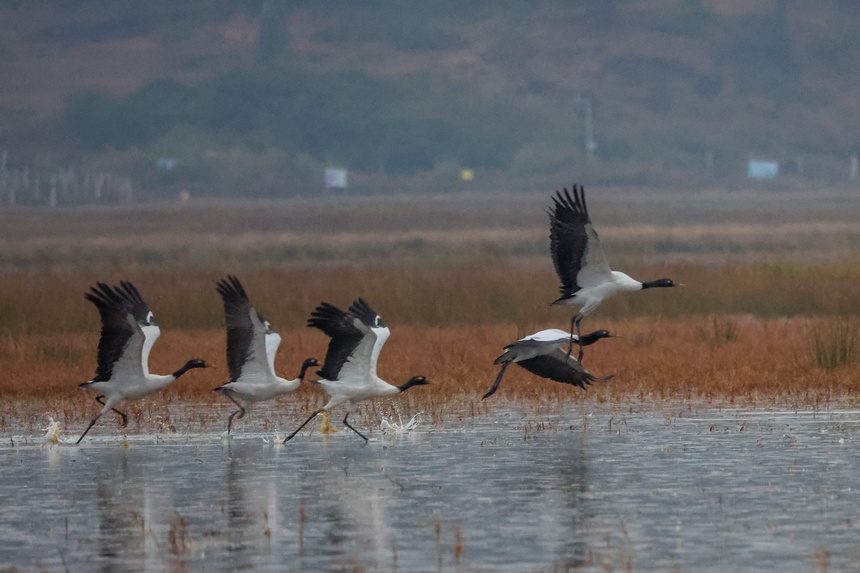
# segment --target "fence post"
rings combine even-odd
[[[0,148],[0,202],[4,202],[11,207],[17,206],[20,196],[25,204],[44,205],[54,208],[61,204],[66,204],[114,202],[129,204],[133,202],[134,196],[133,182],[130,177],[109,173],[93,173],[86,170],[66,169],[60,168],[48,169],[38,163],[13,167],[9,166],[9,152]]]
[[[33,203],[38,205],[41,200],[41,174],[34,169],[32,192],[31,194]]]
[[[58,177],[56,174],[52,174],[50,180],[49,202],[49,207],[53,209],[57,207],[57,197]]]
[[[17,191],[20,181],[20,174],[17,168],[12,171],[12,180],[11,184],[9,188],[9,206],[16,206],[16,197]]]
[[[129,177],[123,177],[121,186],[122,192],[122,198],[123,202],[127,204],[131,204],[132,200],[133,190],[131,180]]]
[[[7,162],[8,152],[4,149],[0,154],[0,197],[8,197],[8,178],[6,166]]]

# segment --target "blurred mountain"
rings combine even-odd
[[[128,175],[142,198],[174,194],[181,189],[204,195],[281,196],[322,193],[322,172],[328,166],[347,168],[352,192],[551,189],[576,180],[590,184],[687,187],[744,185],[748,158],[779,160],[784,185],[847,184],[849,158],[860,151],[860,124],[856,120],[860,78],[853,72],[860,57],[860,4],[849,0],[653,0],[435,1],[430,3],[248,0],[183,1],[83,0],[72,2],[8,0],[0,4],[0,100],[0,144],[11,164],[70,165]],[[465,182],[459,175],[468,168],[475,178]],[[587,133],[593,133],[594,146],[588,151]]]

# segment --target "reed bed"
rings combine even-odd
[[[99,326],[97,311],[81,295],[97,281],[131,280],[139,287],[163,329],[150,359],[153,372],[170,372],[190,357],[201,357],[221,368],[194,371],[162,393],[128,406],[130,430],[209,431],[220,429],[233,405],[210,391],[228,379],[224,358],[223,308],[213,284],[228,273],[238,274],[257,307],[285,338],[278,360],[279,371],[293,377],[303,357],[323,358],[327,341],[321,333],[303,327],[311,310],[323,300],[344,307],[362,295],[390,324],[393,332],[380,361],[380,375],[397,384],[418,373],[433,381],[396,399],[363,405],[356,412],[378,422],[380,416],[423,414],[430,422],[485,413],[500,404],[556,409],[578,404],[624,408],[683,404],[815,407],[855,401],[860,371],[860,268],[857,193],[829,195],[830,208],[810,194],[622,194],[611,191],[588,197],[612,264],[641,279],[671,277],[686,287],[615,296],[584,322],[584,330],[607,328],[622,336],[587,349],[585,364],[594,374],[615,374],[614,380],[582,391],[511,368],[497,395],[486,401],[479,400],[497,373],[492,363],[504,345],[538,329],[569,326],[571,308],[548,306],[559,290],[549,255],[545,212],[548,194],[406,198],[299,200],[263,204],[212,204],[181,208],[161,205],[146,209],[48,212],[27,209],[0,214],[0,432],[31,431],[44,426],[49,415],[67,426],[82,426],[99,409],[92,394],[76,388],[94,372]],[[325,401],[319,389],[307,384],[261,416],[264,427],[288,428]]]
[[[860,328],[859,320],[816,318],[772,319],[726,316],[668,319],[656,317],[603,321],[599,324],[620,336],[586,349],[585,366],[598,375],[614,374],[612,381],[592,385],[587,391],[538,378],[519,368],[509,369],[497,395],[485,401],[480,400],[498,372],[492,362],[505,344],[521,336],[521,328],[512,324],[437,327],[396,325],[379,363],[381,377],[398,384],[418,373],[427,376],[433,383],[392,399],[366,404],[355,410],[358,419],[364,414],[366,424],[378,424],[381,417],[410,417],[421,412],[423,421],[430,424],[490,413],[494,407],[512,406],[550,411],[574,409],[583,412],[592,407],[633,408],[726,407],[824,408],[855,403],[860,379],[860,361],[853,358],[835,367],[822,367],[817,359],[818,344],[824,344],[818,332],[841,323]],[[45,425],[49,415],[67,427],[82,427],[100,409],[92,394],[76,387],[92,375],[97,337],[93,332],[58,335],[29,335],[0,339],[0,368],[6,374],[0,384],[5,406],[0,413],[0,432],[33,432]],[[169,372],[192,356],[200,356],[218,367],[194,371],[164,391],[137,403],[126,404],[130,431],[188,432],[193,431],[222,431],[232,404],[211,391],[228,377],[224,363],[224,332],[215,329],[192,331],[166,331],[152,353],[152,371]],[[255,422],[266,428],[288,429],[325,402],[325,394],[307,382],[296,392],[277,400],[277,407]],[[285,343],[277,362],[278,369],[292,377],[305,356],[324,356],[327,339],[311,329],[282,331]],[[732,337],[725,337],[726,325],[714,328],[715,320],[732,323]],[[102,424],[115,424],[107,416]],[[830,342],[839,348],[841,339]]]
[[[140,289],[165,331],[212,329],[223,326],[223,309],[213,284],[229,272],[238,274],[255,304],[271,322],[283,330],[303,327],[311,310],[323,300],[346,307],[356,296],[364,296],[387,321],[394,325],[443,326],[518,324],[523,334],[550,325],[566,327],[571,309],[548,306],[558,295],[558,281],[548,259],[504,259],[445,263],[393,262],[362,265],[321,266],[316,268],[275,267],[186,269],[182,268],[123,269],[115,268],[0,274],[0,335],[13,336],[76,332],[98,332],[98,315],[82,295],[97,281],[116,282],[122,279],[133,281]],[[673,289],[661,289],[611,298],[585,323],[597,328],[602,321],[644,316],[675,318],[748,314],[768,318],[787,318],[802,316],[860,317],[860,262],[850,261],[818,265],[782,262],[710,266],[693,263],[660,263],[626,267],[627,272],[642,278],[670,277],[686,286]]]

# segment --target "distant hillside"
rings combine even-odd
[[[184,188],[193,194],[271,196],[320,193],[325,166],[347,167],[353,192],[549,189],[576,180],[602,185],[737,186],[745,184],[745,163],[750,156],[781,161],[782,177],[778,185],[847,184],[849,157],[860,152],[856,64],[860,59],[860,3],[836,0],[811,3],[798,0],[496,1],[414,3],[286,2],[274,0],[155,2],[83,0],[72,3],[10,1],[0,4],[0,81],[0,150],[8,151],[7,167],[65,168],[116,173],[132,180],[138,198],[172,195]],[[586,107],[593,111],[594,158],[586,153]],[[474,181],[460,181],[460,171],[474,170]]]

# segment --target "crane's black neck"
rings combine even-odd
[[[306,360],[302,365],[300,371],[298,375],[298,379],[300,382],[303,381],[309,368],[317,364],[316,361]]]
[[[179,369],[173,373],[173,377],[177,379],[190,370],[196,368],[202,368],[207,367],[203,360],[197,359],[190,360],[184,365]]]
[[[414,386],[420,385],[424,385],[430,383],[422,376],[415,376],[405,383],[397,388],[401,393],[405,391]]]
[[[642,283],[642,289],[655,288],[663,288],[674,287],[675,285],[672,279],[664,278]]]
[[[587,346],[595,343],[599,340],[603,338],[608,338],[612,336],[608,331],[604,330],[600,330],[582,335],[580,339],[582,346]]]

